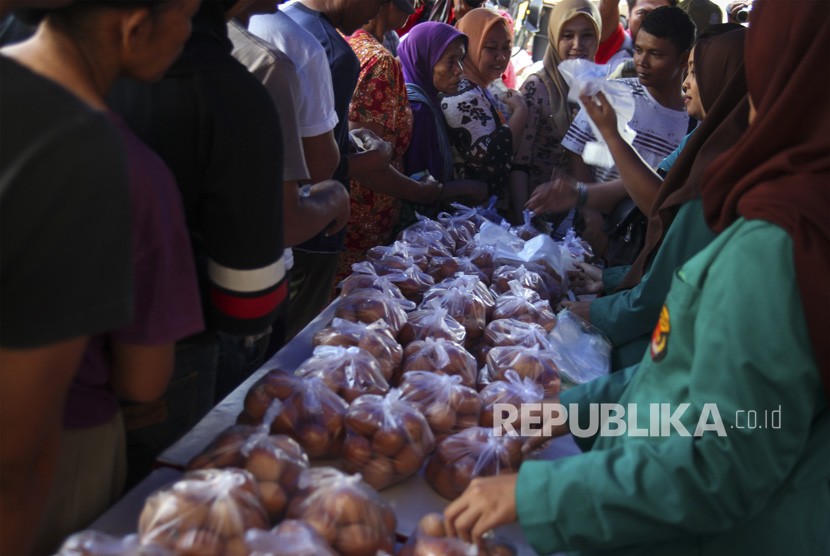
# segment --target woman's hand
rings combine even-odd
[[[552,181],[541,184],[533,191],[525,207],[530,210],[536,215],[540,215],[567,211],[575,206],[579,197],[575,180],[566,174],[561,172],[556,172],[553,177]]]
[[[590,323],[590,311],[591,301],[562,301],[561,306],[565,309],[567,309],[584,320]]]
[[[617,128],[617,117],[615,111],[601,91],[593,95],[580,94],[580,99],[584,106],[585,111],[597,127],[607,141],[609,137],[620,134]]]
[[[602,269],[594,265],[582,262],[579,262],[574,265],[578,268],[567,273],[570,283],[571,290],[578,294],[596,294],[600,293],[604,290],[604,286],[602,278]]]
[[[526,101],[522,93],[513,89],[508,89],[507,94],[502,99],[505,104],[515,113],[518,111],[527,110],[527,106]]]
[[[467,542],[479,543],[483,534],[498,526],[517,521],[515,490],[518,474],[504,474],[495,476],[475,478],[461,496],[449,505],[444,512],[448,535],[459,537]]]

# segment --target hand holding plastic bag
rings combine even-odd
[[[569,86],[569,101],[577,102],[584,108],[584,104],[579,96],[586,95],[593,96],[601,91],[616,113],[617,129],[625,141],[631,144],[636,134],[628,125],[634,114],[635,102],[629,87],[615,80],[607,80],[613,68],[608,65],[600,65],[581,59],[573,59],[561,62],[558,67]],[[599,129],[590,117],[588,119],[596,140],[585,145],[582,157],[586,164],[606,168],[614,167],[614,161]]]

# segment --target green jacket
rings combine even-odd
[[[590,321],[606,334],[614,347],[612,354],[612,368],[616,370],[636,364],[641,359],[650,339],[650,335],[655,325],[676,269],[706,247],[716,237],[706,224],[700,198],[681,205],[649,269],[638,285],[631,289],[598,298],[590,304]]]
[[[648,426],[649,403],[668,403],[673,412],[683,401],[692,405],[678,420],[693,434],[705,404],[716,404],[725,435],[712,431],[684,437],[672,428],[669,436],[600,435],[581,442],[588,452],[556,461],[527,461],[520,469],[516,490],[518,518],[531,545],[540,553],[575,551],[589,553],[681,555],[789,554],[797,555],[830,554],[830,415],[810,343],[794,270],[791,239],[782,229],[765,222],[739,220],[676,273],[667,300],[662,329],[639,365],[572,389],[562,395],[562,403],[614,402],[637,405],[639,427]],[[713,414],[706,415],[706,423],[714,423]]]

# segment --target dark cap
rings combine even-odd
[[[398,9],[407,14],[412,14],[415,10],[414,4],[414,0],[392,0],[392,2]]]

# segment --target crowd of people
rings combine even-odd
[[[595,403],[717,405],[728,435],[596,436],[578,440],[583,454],[555,461],[527,461],[518,473],[478,479],[444,512],[450,532],[473,542],[494,527],[517,520],[537,552],[610,550],[625,553],[828,553],[830,540],[824,521],[830,506],[830,321],[830,190],[830,65],[830,5],[818,0],[734,2],[725,15],[709,0],[629,0],[625,19],[616,0],[560,0],[547,17],[547,46],[540,67],[515,88],[513,19],[496,4],[477,0],[296,0],[285,5],[275,0],[8,0],[0,4],[0,115],[0,553],[50,553],[69,534],[88,525],[150,471],[154,459],[320,313],[366,250],[389,243],[420,214],[434,216],[451,201],[480,205],[491,199],[504,220],[520,225],[527,210],[556,238],[571,226],[592,246],[594,261],[569,274],[572,289],[593,299],[562,302],[611,340],[613,373],[563,393],[560,402],[582,406]],[[620,123],[613,99],[600,92],[571,90],[562,62],[595,61],[633,106],[630,121]],[[781,430],[733,429],[735,412],[779,409]],[[611,161],[595,156],[600,144]]]

